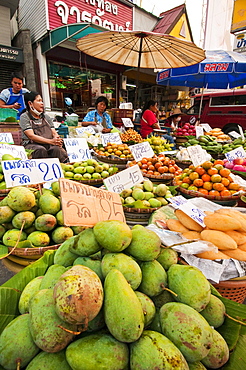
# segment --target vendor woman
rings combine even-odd
[[[113,127],[110,115],[105,111],[108,107],[108,100],[107,98],[103,96],[99,96],[96,100],[95,105],[96,109],[88,112],[84,118],[82,122],[82,126],[86,126],[84,127],[90,126],[97,132],[105,133],[109,133]]]

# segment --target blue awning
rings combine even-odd
[[[75,23],[73,24],[65,25],[50,31],[48,35],[41,41],[41,47],[42,53],[45,53],[51,49],[57,46],[63,42],[68,40],[76,42],[80,38],[89,34],[101,32],[105,31],[105,28],[96,25],[91,23]]]

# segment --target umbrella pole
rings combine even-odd
[[[140,67],[141,61],[142,49],[143,38],[141,36],[140,41],[139,55],[138,60],[137,74],[136,85],[136,90],[135,94],[134,109],[140,108],[139,107],[139,77]]]
[[[198,119],[200,119],[202,107],[203,98],[204,92],[204,88],[203,86],[202,91],[200,103],[199,110]]]

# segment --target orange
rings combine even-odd
[[[203,181],[202,179],[196,179],[193,181],[193,185],[197,187],[202,187],[204,182]]]
[[[215,182],[214,184],[213,182],[213,189],[219,191],[220,192],[224,190],[225,190],[225,188],[223,184],[219,182]]]
[[[185,177],[182,181],[184,182],[182,183],[186,183],[191,184],[192,182],[189,177]],[[159,169],[160,171],[160,168]]]
[[[214,183],[220,183],[221,181],[221,176],[218,174],[213,174],[211,177],[211,181]]]
[[[209,195],[216,196],[220,196],[220,193],[216,190],[211,190],[210,192],[209,190]]]
[[[221,197],[222,196],[231,196],[232,195],[230,191],[226,189],[220,192]]]
[[[229,179],[230,183],[234,181],[230,175],[227,177]]]
[[[193,182],[194,180],[199,178],[199,174],[197,172],[193,172],[189,174],[189,177]]]
[[[168,167],[166,166],[162,166],[158,168],[158,172],[162,174],[168,172]],[[186,177],[186,178],[190,179],[187,177]]]
[[[209,192],[207,192],[209,191],[203,188],[199,188],[199,190],[198,191],[203,194],[206,195],[208,195]]]
[[[147,158],[142,158],[142,161],[141,159],[142,164],[147,164],[148,161]]]
[[[212,167],[211,168],[207,170],[207,173],[212,176],[213,175],[218,173],[218,170],[216,168]]]
[[[223,169],[224,168],[223,165],[219,164],[215,164],[217,165],[214,165],[214,169],[215,168],[219,171]]]
[[[177,170],[173,167],[175,166],[169,166],[169,172],[171,173],[175,173],[176,171]]]
[[[230,170],[226,168],[222,168],[219,172],[219,174],[223,177],[228,177],[231,173],[231,171]]]
[[[225,186],[227,187],[230,183],[229,179],[225,177],[222,177],[221,179],[221,183]]]
[[[209,175],[205,173],[206,174],[201,175],[203,176],[201,177],[204,182],[209,182],[211,180],[211,176],[209,176]]]
[[[211,168],[212,166],[213,168],[213,163],[209,161],[207,161],[203,163],[202,166],[205,170],[207,170]]]
[[[224,161],[222,159],[218,159],[214,161],[214,165],[219,164],[224,165]]]
[[[148,170],[146,174],[149,175],[153,175],[154,174],[153,170]]]
[[[200,176],[204,174],[205,174],[206,171],[205,170],[202,166],[199,166],[195,168],[195,170]]]
[[[179,186],[185,189],[188,189],[189,185],[188,183],[183,183]]]
[[[213,186],[214,185],[210,182],[204,182],[203,187],[205,189],[209,191],[210,190],[212,190]]]
[[[232,183],[229,184],[228,188],[229,190],[233,190],[238,191],[240,189],[240,185],[232,182]]]
[[[151,163],[148,167],[148,170],[154,171],[155,169],[155,168]]]
[[[158,161],[159,162],[156,162],[154,166],[155,166],[156,170],[157,169],[162,166],[162,163]]]

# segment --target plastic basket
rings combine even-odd
[[[236,281],[229,280],[225,281],[222,281],[217,284],[213,284],[213,285],[222,296],[238,303],[243,303],[246,298],[246,280],[238,280]]]
[[[57,128],[56,129],[56,130],[59,136],[63,138],[67,138],[68,134],[69,136],[69,131],[67,126],[65,125],[61,125]]]

